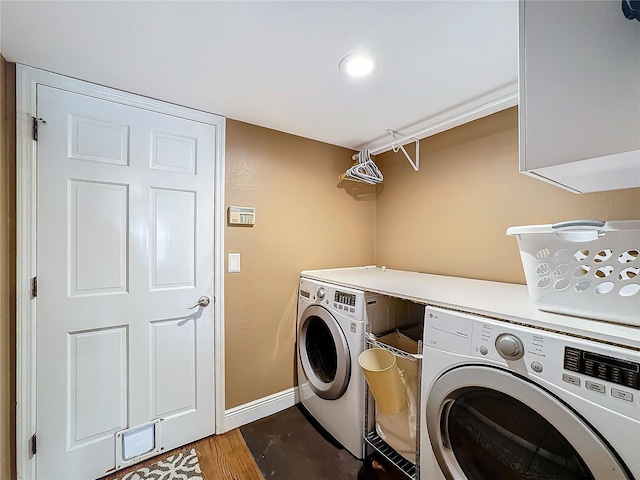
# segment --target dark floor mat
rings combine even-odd
[[[239,429],[266,480],[392,480],[406,478],[390,466],[385,465],[387,471],[366,467],[345,449],[341,447],[309,417],[301,407],[294,406],[273,415],[244,426]]]

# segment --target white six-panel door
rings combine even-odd
[[[37,113],[44,121],[38,131],[37,270],[38,280],[36,358],[37,385],[37,478],[42,479],[100,478],[121,462],[116,453],[116,433],[159,419],[154,437],[157,450],[167,450],[214,433],[213,307],[192,308],[203,295],[213,300],[214,179],[215,131],[210,125],[42,85],[37,86]]]

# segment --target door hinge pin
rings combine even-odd
[[[34,434],[31,438],[31,451],[32,455],[35,455],[37,451],[37,445],[36,434]]]
[[[32,279],[31,292],[31,298],[35,298],[37,297],[38,289],[38,284],[37,277],[33,277]]]
[[[36,141],[38,140],[38,123],[42,123],[45,124],[47,123],[44,119],[31,116],[32,120],[33,139]]]

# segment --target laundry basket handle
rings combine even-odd
[[[551,226],[554,230],[558,230],[570,228],[581,227],[587,227],[600,228],[604,226],[606,222],[594,220],[572,220],[556,223]]]

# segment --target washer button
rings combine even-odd
[[[580,378],[572,375],[567,374],[563,374],[562,376],[562,380],[568,383],[579,386],[580,384]]]
[[[611,396],[630,402],[633,402],[633,394],[631,393],[620,390],[613,388],[611,390]]]
[[[486,346],[485,347],[484,345],[479,347],[479,351],[482,355],[486,355],[488,354],[488,350]]]
[[[541,363],[537,362],[533,362],[531,365],[531,367],[534,372],[541,373],[543,370],[543,366]]]
[[[605,393],[605,386],[601,384],[600,384],[590,381],[586,380],[588,381],[585,381],[585,387],[590,390],[601,393]]]

